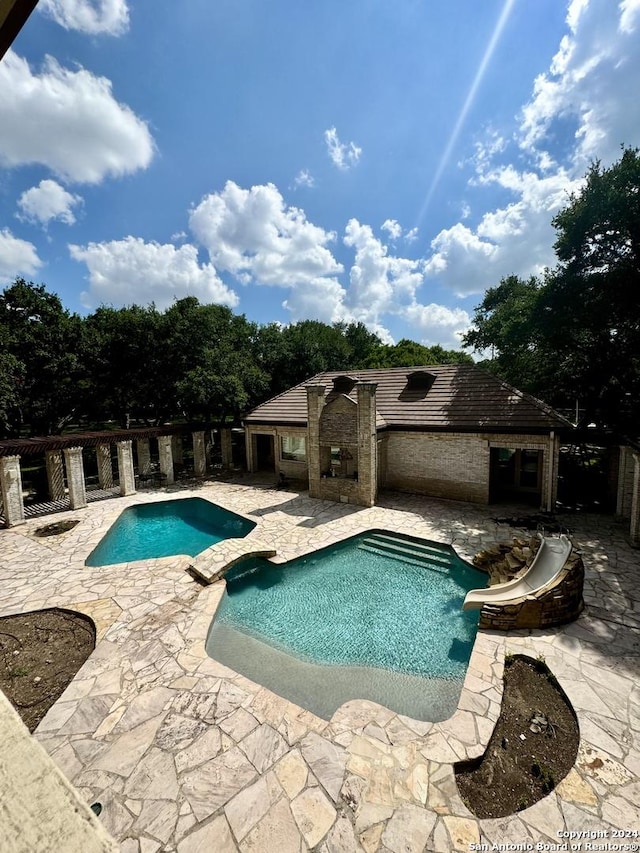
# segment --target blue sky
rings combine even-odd
[[[155,303],[162,308],[191,293],[204,302],[221,302],[259,322],[361,320],[388,341],[406,338],[456,347],[486,289],[511,273],[531,275],[554,263],[552,219],[595,157],[607,165],[619,157],[621,144],[640,145],[640,0],[446,0],[286,2],[282,0],[186,0],[178,5],[149,0],[42,0],[0,66],[0,285],[20,275],[45,284],[73,311],[87,312],[101,304]]]

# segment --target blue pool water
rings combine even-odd
[[[478,614],[461,610],[464,597],[470,589],[486,585],[486,576],[460,559],[451,547],[380,532],[360,536],[281,566],[254,559],[238,565],[227,576],[227,590],[208,634],[207,649],[210,656],[326,718],[345,701],[356,698],[371,699],[417,719],[443,720],[455,711],[476,633]]]
[[[85,561],[86,566],[100,566],[182,554],[194,556],[214,544],[228,538],[245,536],[255,527],[254,523],[200,498],[188,498],[144,504],[126,508]]]

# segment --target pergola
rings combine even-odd
[[[5,525],[11,527],[26,522],[21,469],[21,458],[44,454],[46,466],[49,499],[56,503],[68,499],[70,509],[79,509],[87,506],[87,491],[83,460],[83,449],[94,448],[96,453],[99,489],[111,490],[115,489],[112,461],[112,444],[116,445],[118,470],[119,492],[122,497],[136,492],[136,483],[132,445],[136,442],[138,477],[142,481],[152,475],[150,439],[157,439],[159,468],[163,483],[169,485],[174,482],[174,462],[180,464],[182,460],[183,435],[190,435],[193,442],[194,477],[205,477],[207,470],[205,428],[185,425],[164,425],[166,426],[110,431],[93,431],[61,435],[0,441],[0,489]],[[221,432],[222,465],[227,468],[232,466],[231,429],[225,427]]]

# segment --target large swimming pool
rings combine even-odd
[[[225,539],[244,537],[255,527],[255,523],[201,498],[185,498],[137,505],[125,509],[84,563],[88,566],[100,566],[182,554],[192,556]]]
[[[342,703],[354,698],[369,699],[416,719],[435,721],[445,719],[455,712],[476,633],[478,614],[461,611],[465,593],[486,583],[486,576],[460,559],[451,547],[378,531],[356,537],[281,566],[253,558],[237,566],[227,575],[227,590],[210,628],[206,648],[210,656],[327,720]]]

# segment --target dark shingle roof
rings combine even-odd
[[[518,391],[474,364],[362,370],[351,370],[348,375],[360,381],[377,383],[376,403],[378,428],[400,429],[528,433],[572,429],[571,423],[541,401],[528,394]],[[306,386],[314,384],[326,385],[325,396],[331,392],[334,378],[345,374],[341,370],[319,374],[253,409],[245,418],[246,424],[284,424],[305,426],[307,421]],[[427,371],[435,377],[430,388],[409,388],[408,375],[416,371]],[[355,387],[348,396],[355,400],[357,391]]]

